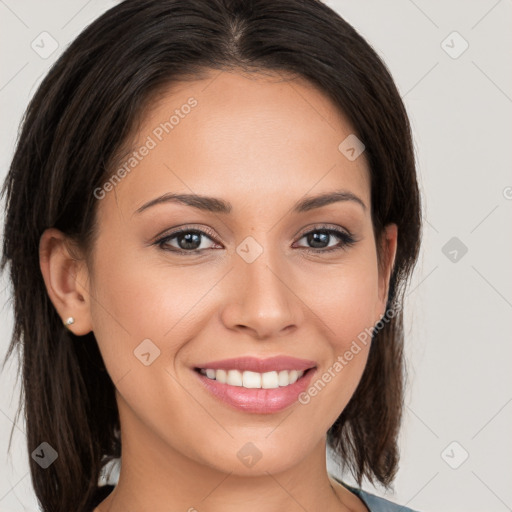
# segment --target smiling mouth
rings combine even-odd
[[[222,384],[250,389],[273,389],[290,386],[306,375],[312,368],[305,370],[291,370],[271,371],[262,373],[250,371],[241,371],[234,369],[213,369],[195,368],[194,370],[207,378],[218,382]]]

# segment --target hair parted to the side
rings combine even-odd
[[[398,224],[398,247],[391,278],[388,309],[402,304],[404,291],[418,256],[421,233],[421,211],[410,125],[402,100],[386,66],[366,41],[332,9],[317,0],[126,0],[99,17],[78,36],[51,68],[27,108],[14,156],[1,193],[7,202],[1,268],[9,267],[13,293],[14,329],[6,360],[17,350],[22,364],[22,398],[18,415],[24,404],[29,454],[44,440],[58,452],[58,459],[45,470],[30,459],[33,486],[44,511],[68,510],[83,511],[91,507],[101,469],[107,460],[120,456],[119,420],[113,384],[105,368],[93,333],[78,338],[65,328],[47,294],[39,265],[38,242],[45,228],[56,227],[74,239],[87,256],[93,251],[97,200],[92,192],[115,172],[114,159],[157,91],[186,76],[200,78],[205,70],[242,70],[246,72],[281,72],[303,77],[321,89],[349,120],[366,147],[365,156],[370,167],[372,220],[377,241],[387,223]],[[397,440],[402,411],[404,382],[402,308],[373,337],[368,362],[359,385],[348,405],[329,431],[326,438],[343,465],[349,468],[360,485],[364,477],[389,487],[395,475],[399,458]]]

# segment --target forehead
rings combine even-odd
[[[354,132],[354,128],[324,93],[304,79],[275,74],[270,76],[241,74],[222,71],[211,71],[205,78],[174,83],[158,95],[145,112],[129,150],[117,164],[129,170],[115,188],[116,206],[131,213],[145,202],[162,193],[179,191],[225,198],[234,204],[234,210],[248,206],[262,208],[272,207],[272,202],[295,201],[304,195],[345,188],[356,194],[369,204],[369,177],[364,155],[351,162],[339,149],[340,143]]]

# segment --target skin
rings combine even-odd
[[[191,368],[203,362],[246,355],[264,358],[280,354],[316,360],[320,377],[366,328],[371,328],[384,315],[391,271],[396,252],[397,228],[391,223],[380,240],[384,264],[378,267],[376,242],[371,220],[369,171],[364,154],[351,162],[337,148],[355,130],[325,95],[302,78],[271,77],[223,71],[197,81],[174,83],[148,110],[133,140],[138,149],[157,126],[192,96],[199,102],[98,204],[99,233],[89,265],[74,254],[61,231],[51,228],[42,235],[40,247],[41,268],[50,298],[63,320],[72,315],[76,322],[69,327],[77,336],[93,331],[115,387],[121,423],[123,455],[118,487],[102,502],[95,512],[198,510],[212,512],[251,511],[367,511],[365,506],[355,495],[329,477],[326,468],[325,440],[327,431],[345,407],[358,385],[367,360],[369,343],[306,406],[298,403],[276,414],[255,414],[239,411],[220,401],[203,389]],[[143,204],[167,192],[204,194],[231,202],[230,214],[205,212],[186,205],[162,203],[135,214]],[[212,230],[216,237],[201,236],[200,254],[177,254],[152,243],[178,226]],[[343,188],[363,200],[366,209],[354,201],[341,201],[299,214],[290,212],[296,200]],[[351,232],[357,242],[329,253],[321,252],[343,242],[334,235],[317,247],[303,234],[316,229],[318,224]],[[138,345],[149,337],[161,353],[148,367],[133,355]],[[264,250],[256,260],[248,264],[235,250],[250,235]],[[245,467],[236,454],[248,442],[255,444],[262,457],[253,467]],[[167,247],[179,248],[179,237],[167,241]]]

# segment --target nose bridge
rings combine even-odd
[[[253,331],[260,337],[265,337],[279,334],[284,329],[297,325],[299,321],[300,309],[297,298],[293,291],[292,275],[291,268],[287,263],[281,248],[271,242],[272,238],[268,233],[246,237],[236,248],[233,278],[235,282],[235,295],[228,305],[224,320],[231,328],[243,326]]]

